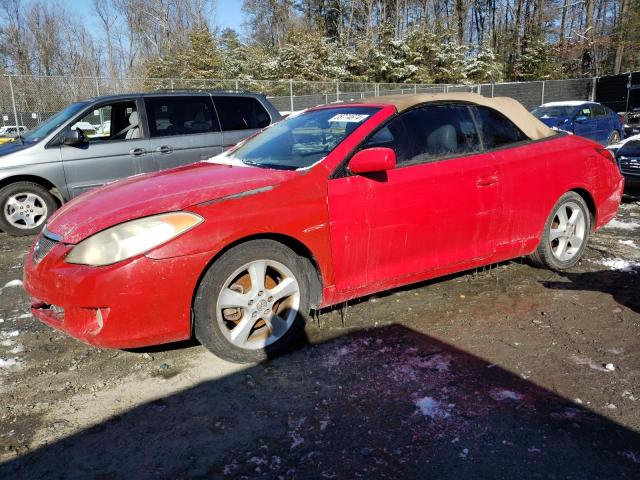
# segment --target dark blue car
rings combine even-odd
[[[568,101],[547,103],[533,109],[532,114],[550,127],[569,132],[594,140],[603,145],[610,145],[619,142],[624,136],[624,126],[622,120],[618,114],[607,107],[598,103],[582,101]]]

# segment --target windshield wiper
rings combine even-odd
[[[296,168],[294,167],[286,166],[278,164],[271,164],[267,163],[255,162],[243,159],[242,162],[247,165],[254,166],[271,169],[288,170],[293,170]]]

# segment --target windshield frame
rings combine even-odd
[[[35,144],[40,142],[48,138],[69,121],[91,104],[91,101],[81,101],[72,103],[63,109],[53,115],[33,129],[28,131],[20,137],[24,143]],[[45,129],[46,133],[33,138],[34,134],[40,131],[41,129]]]
[[[358,129],[369,122],[373,118],[384,108],[380,105],[368,104],[340,104],[316,107],[287,117],[265,128],[256,134],[246,139],[227,151],[208,160],[209,162],[247,166],[261,168],[295,171],[308,170],[321,163]],[[302,149],[296,153],[292,151],[280,158],[269,158],[276,161],[266,161],[264,155],[259,161],[255,161],[261,150],[272,155],[277,155],[278,135],[289,135],[293,137],[295,129],[314,128],[306,124],[294,125],[285,130],[291,123],[300,123],[304,120],[316,120],[320,122],[327,122],[326,128],[318,127],[318,132],[308,133],[311,137],[315,133],[319,133],[325,142],[327,135],[330,139],[328,144],[319,144],[325,145],[326,149],[304,153],[304,147],[314,143],[308,143],[292,140],[291,147]],[[335,134],[335,143],[331,144],[331,132],[335,127],[338,131],[341,127],[330,124],[344,125],[343,132]],[[358,121],[354,121],[352,117],[341,117],[341,121],[334,119],[337,115],[363,117]],[[309,156],[309,161],[301,162],[297,165],[290,163],[295,160],[301,160]],[[347,132],[348,125],[356,125],[353,129]],[[321,118],[310,118],[312,116]]]

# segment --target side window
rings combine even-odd
[[[139,119],[135,100],[125,101],[102,105],[92,110],[71,126],[71,129],[77,129],[81,130],[90,143],[97,143],[118,140],[128,140],[137,139],[142,137],[142,132],[139,123]]]
[[[601,105],[593,105],[593,110],[596,118],[597,117],[604,117],[608,116],[608,113],[605,107]]]
[[[377,147],[386,147],[395,149],[397,165],[434,161],[440,158],[475,152],[481,150],[477,133],[469,107],[462,105],[429,105],[408,111],[393,119],[384,127],[371,136],[362,148]]]
[[[202,133],[217,132],[221,131],[213,109],[213,105],[209,96],[201,95],[199,96],[177,96],[145,97],[145,104],[151,137],[161,137]]]
[[[271,121],[269,114],[258,100],[252,97],[214,96],[214,101],[223,131],[253,129],[258,129],[263,128],[269,125]]]
[[[590,106],[586,106],[581,108],[580,108],[576,114],[576,118],[578,116],[584,116],[588,118],[589,119],[593,118],[592,110]]]
[[[485,149],[492,149],[527,140],[528,138],[521,130],[502,114],[490,108],[478,106],[476,107],[478,128],[481,132]]]

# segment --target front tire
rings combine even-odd
[[[559,271],[573,267],[581,258],[586,247],[591,229],[591,216],[584,199],[578,194],[574,192],[567,192],[558,201],[553,208],[545,224],[541,241],[537,249],[529,258],[534,265]]]
[[[305,262],[293,251],[280,243],[269,240],[253,240],[233,248],[226,252],[208,268],[198,288],[194,302],[194,329],[196,338],[210,351],[223,359],[237,363],[247,363],[263,361],[276,355],[289,346],[301,335],[309,312],[309,285],[305,271]]]
[[[45,188],[38,184],[30,182],[18,182],[7,185],[0,190],[0,229],[12,235],[17,236],[33,235],[41,231],[47,220],[56,209],[57,205],[53,197]]]

